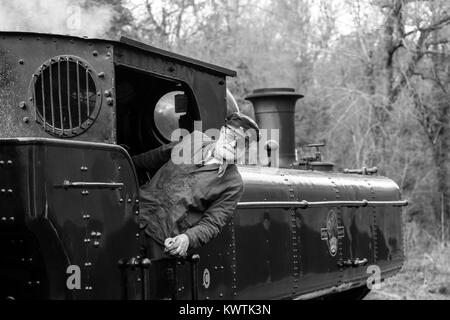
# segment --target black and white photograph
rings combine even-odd
[[[291,300],[287,306],[299,311],[304,300],[325,301],[383,300],[450,300],[450,0],[0,0],[0,300],[13,304],[12,300],[135,300],[158,301],[178,319],[195,318],[271,317],[284,311],[272,300]]]

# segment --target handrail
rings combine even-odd
[[[366,200],[358,201],[331,201],[309,202],[304,200],[302,201],[265,201],[243,202],[239,202],[237,206],[239,208],[262,208],[260,207],[269,208],[297,208],[304,209],[308,208],[327,207],[391,207],[399,207],[408,206],[408,200],[390,201],[370,201]]]
[[[71,189],[116,189],[124,187],[124,183],[117,183],[113,182],[109,183],[103,182],[71,182],[67,180],[65,180],[62,185],[53,185],[58,188]]]

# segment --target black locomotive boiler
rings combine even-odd
[[[203,131],[223,125],[227,111],[238,108],[226,88],[226,77],[236,76],[234,71],[158,49],[127,38],[116,41],[34,33],[0,32],[0,297],[12,299],[306,299],[333,295],[360,298],[368,292],[372,279],[384,280],[400,271],[404,260],[401,209],[407,202],[401,200],[398,186],[391,180],[366,169],[337,173],[331,164],[322,161],[319,156],[296,160],[294,137],[294,106],[301,96],[290,89],[282,88],[256,90],[247,98],[254,104],[256,119],[262,129],[279,129],[279,163],[267,165],[241,165],[239,169],[244,181],[244,193],[231,221],[216,238],[183,260],[172,259],[156,260],[143,254],[137,220],[139,213],[138,187],[148,179],[146,172],[136,172],[130,157],[169,142],[171,132],[179,127],[191,133],[199,120]]]

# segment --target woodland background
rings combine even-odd
[[[399,184],[402,194],[411,203],[404,209],[406,258],[403,272],[368,298],[399,299],[410,298],[441,299],[450,297],[450,123],[450,1],[446,0],[161,0],[110,0],[14,1],[0,0],[0,29],[65,33],[92,33],[86,35],[115,38],[124,35],[135,38],[153,45],[236,70],[239,77],[228,79],[228,87],[237,98],[243,112],[253,116],[253,109],[243,98],[255,88],[286,86],[294,88],[306,96],[296,105],[296,143],[301,156],[308,154],[306,144],[325,141],[324,159],[335,163],[337,170],[378,166],[379,174],[390,177]],[[67,17],[67,6],[80,5],[87,20],[83,23],[82,30],[74,30],[60,17]],[[47,14],[52,24],[33,23],[34,15]]]

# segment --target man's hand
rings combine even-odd
[[[171,255],[179,257],[184,257],[187,255],[187,251],[189,246],[189,239],[187,235],[186,234],[182,234],[173,238],[169,238],[165,240],[165,252]]]

